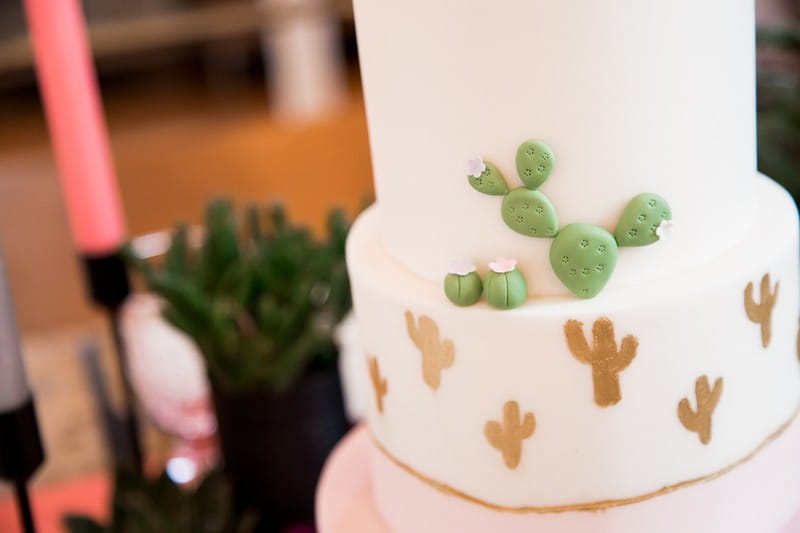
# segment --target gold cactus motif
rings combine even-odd
[[[378,412],[383,415],[384,409],[384,398],[388,391],[388,384],[387,379],[381,377],[378,359],[371,355],[368,359],[368,368],[374,391]]]
[[[626,369],[636,356],[638,345],[638,339],[632,335],[628,335],[623,338],[619,349],[616,342],[613,322],[607,318],[600,318],[594,322],[592,329],[593,345],[590,349],[583,330],[583,323],[576,320],[570,320],[565,324],[564,329],[568,347],[575,358],[582,363],[591,365],[592,372],[595,402],[601,407],[609,407],[621,402],[622,396],[619,379],[619,373]]]
[[[754,323],[760,324],[761,328],[762,347],[767,348],[770,342],[771,338],[772,311],[779,292],[779,282],[776,283],[773,289],[770,289],[770,275],[766,274],[761,278],[760,289],[760,303],[756,304],[753,297],[754,286],[752,282],[748,283],[745,289],[744,296],[744,303],[747,316]]]
[[[695,389],[697,411],[692,410],[689,400],[685,398],[681,400],[678,406],[678,416],[684,427],[690,431],[697,433],[702,444],[708,445],[712,437],[712,416],[719,402],[723,389],[723,378],[717,378],[712,391],[708,377],[704,375],[696,380]]]
[[[433,390],[438,390],[441,384],[441,374],[443,370],[452,366],[455,359],[455,351],[453,342],[449,339],[441,340],[438,326],[431,318],[425,315],[421,315],[417,322],[410,311],[406,311],[405,316],[409,336],[421,353],[422,357],[422,372],[425,383]]]
[[[508,401],[503,406],[503,422],[488,421],[485,426],[485,435],[489,443],[495,448],[501,452],[505,465],[510,469],[515,469],[520,465],[522,449],[522,441],[532,436],[536,427],[536,421],[533,413],[528,412],[520,420],[520,407],[516,401]]]

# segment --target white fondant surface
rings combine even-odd
[[[798,255],[797,214],[789,196],[769,179],[749,177],[755,186],[748,203],[758,206],[757,219],[735,248],[690,270],[677,271],[649,284],[604,292],[591,301],[556,297],[533,300],[513,311],[496,311],[483,303],[462,310],[447,302],[440,283],[431,283],[407,271],[386,252],[378,236],[378,218],[383,202],[362,216],[352,230],[347,250],[355,307],[362,332],[365,352],[377,356],[390,388],[380,416],[371,402],[368,424],[380,442],[395,457],[427,476],[486,502],[507,507],[572,505],[635,497],[719,471],[746,456],[793,416],[800,402],[800,367],[796,346],[798,330]],[[622,401],[614,407],[601,408],[594,404],[591,367],[578,362],[567,349],[562,326],[569,319],[581,320],[588,337],[593,320],[606,316],[614,322],[617,340],[630,333],[639,339],[638,356],[621,375]],[[406,333],[404,311],[430,316],[455,346],[455,364],[442,372],[441,388],[433,392],[422,379],[421,355]],[[537,416],[536,434],[523,442],[521,465],[514,471],[505,467],[499,452],[489,445],[482,431],[487,420],[501,420],[503,403],[514,400]],[[686,396],[694,407],[694,382],[701,375],[724,379],[724,392],[713,419],[713,438],[707,447],[681,425],[677,415],[678,402]],[[751,281],[757,286],[765,272],[781,285],[773,313],[771,345],[763,350],[759,326],[749,321],[744,311],[744,288]]]
[[[548,266],[549,239],[533,239],[514,233],[500,219],[500,198],[482,195],[467,185],[466,162],[478,154],[496,165],[514,187],[520,184],[515,168],[516,148],[532,137],[547,142],[556,153],[556,169],[541,189],[551,199],[559,215],[560,227],[577,221],[601,225],[612,232],[626,203],[639,193],[652,191],[671,203],[675,224],[671,240],[644,249],[623,249],[609,288],[633,286],[699,266],[735,245],[753,221],[752,174],[755,170],[754,0],[605,0],[599,3],[574,0],[410,0],[394,1],[354,0],[377,195],[381,208],[378,225],[387,252],[415,274],[439,282],[452,259],[467,258],[483,268],[496,256],[515,256],[529,280],[529,292],[538,295],[568,294]]]

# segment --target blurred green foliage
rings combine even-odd
[[[143,274],[150,289],[165,299],[164,318],[194,340],[203,354],[209,375],[214,385],[224,391],[235,392],[265,389],[278,393],[286,390],[310,368],[333,368],[339,354],[333,338],[334,328],[351,308],[350,288],[345,262],[345,242],[350,224],[339,210],[331,212],[328,219],[328,234],[325,240],[316,240],[307,229],[290,223],[282,207],[250,207],[238,219],[229,200],[215,200],[207,207],[204,242],[199,250],[190,248],[187,227],[177,226],[163,263],[158,267],[137,258],[128,246],[126,255]]]
[[[800,24],[794,23],[782,29],[761,29],[758,34],[759,50],[762,55],[769,54],[776,59],[759,63],[758,87],[758,113],[759,169],[779,182],[791,193],[796,202],[800,204]]]
[[[76,515],[67,515],[64,520],[65,529],[72,533],[246,533],[254,530],[255,518],[248,515],[240,519],[234,519],[232,492],[231,487],[220,472],[209,472],[194,490],[185,490],[170,480],[166,473],[155,479],[149,479],[122,469],[117,471],[110,520],[106,526],[88,517]]]

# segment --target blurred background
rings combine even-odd
[[[84,0],[84,4],[130,236],[141,236],[163,231],[182,221],[209,228],[213,221],[203,219],[207,202],[218,195],[232,198],[235,204],[282,202],[295,224],[307,225],[318,239],[326,239],[329,210],[338,205],[351,220],[371,197],[371,173],[366,123],[360,87],[350,0]],[[34,506],[42,531],[61,531],[62,515],[68,511],[106,520],[110,515],[108,500],[113,489],[114,442],[107,412],[119,412],[123,396],[108,321],[87,299],[81,266],[73,246],[35,76],[22,3],[18,0],[0,0],[0,237],[22,337],[28,376],[35,396],[48,459],[33,481]],[[758,0],[759,34],[759,166],[800,198],[800,2],[796,0]],[[213,414],[209,414],[207,384],[166,397],[156,394],[170,388],[169,376],[203,375],[190,354],[183,365],[156,364],[158,376],[134,376],[140,396],[152,393],[158,400],[139,406],[147,471],[157,476],[165,467],[174,483],[192,483],[216,464]],[[160,340],[159,303],[139,300],[124,313],[131,352],[147,351],[147,334]],[[0,485],[0,531],[17,531],[16,514],[10,492]],[[195,425],[187,431],[177,421],[188,402]],[[182,344],[174,350],[192,351]]]

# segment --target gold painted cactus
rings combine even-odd
[[[455,359],[455,351],[453,342],[449,339],[441,340],[438,325],[429,317],[422,314],[416,322],[413,313],[406,311],[405,316],[407,328],[409,336],[421,353],[423,378],[426,384],[433,390],[438,390],[441,384],[441,374],[443,370],[452,366]]]
[[[638,341],[636,337],[628,335],[623,338],[619,349],[615,337],[613,322],[607,318],[600,318],[594,322],[592,329],[593,344],[590,348],[583,330],[583,323],[576,320],[569,320],[564,327],[564,331],[569,349],[575,358],[582,363],[592,365],[592,372],[595,402],[601,407],[607,407],[615,405],[621,401],[622,397],[619,379],[619,373],[626,369],[637,355]]]
[[[678,417],[685,428],[692,432],[697,433],[702,444],[706,445],[710,443],[712,435],[712,416],[719,402],[723,389],[723,378],[717,378],[712,391],[707,376],[702,376],[696,380],[695,391],[697,410],[692,410],[689,400],[685,398],[680,401],[678,408]]]
[[[388,392],[388,384],[387,379],[381,377],[378,359],[371,355],[368,359],[368,368],[375,395],[377,409],[380,414],[383,414],[384,410],[384,398]]]
[[[753,297],[753,293],[754,287],[752,282],[748,283],[744,293],[744,303],[747,316],[751,321],[760,325],[761,329],[762,347],[767,348],[771,339],[771,333],[772,313],[779,291],[779,282],[776,283],[773,289],[770,289],[770,278],[769,274],[765,274],[761,279],[760,288],[760,303],[756,304]]]
[[[524,417],[520,419],[520,406],[515,400],[504,403],[502,422],[488,421],[485,426],[485,435],[490,445],[502,453],[504,462],[509,469],[516,469],[521,461],[522,441],[532,436],[536,427],[536,421],[532,412],[525,413]]]

